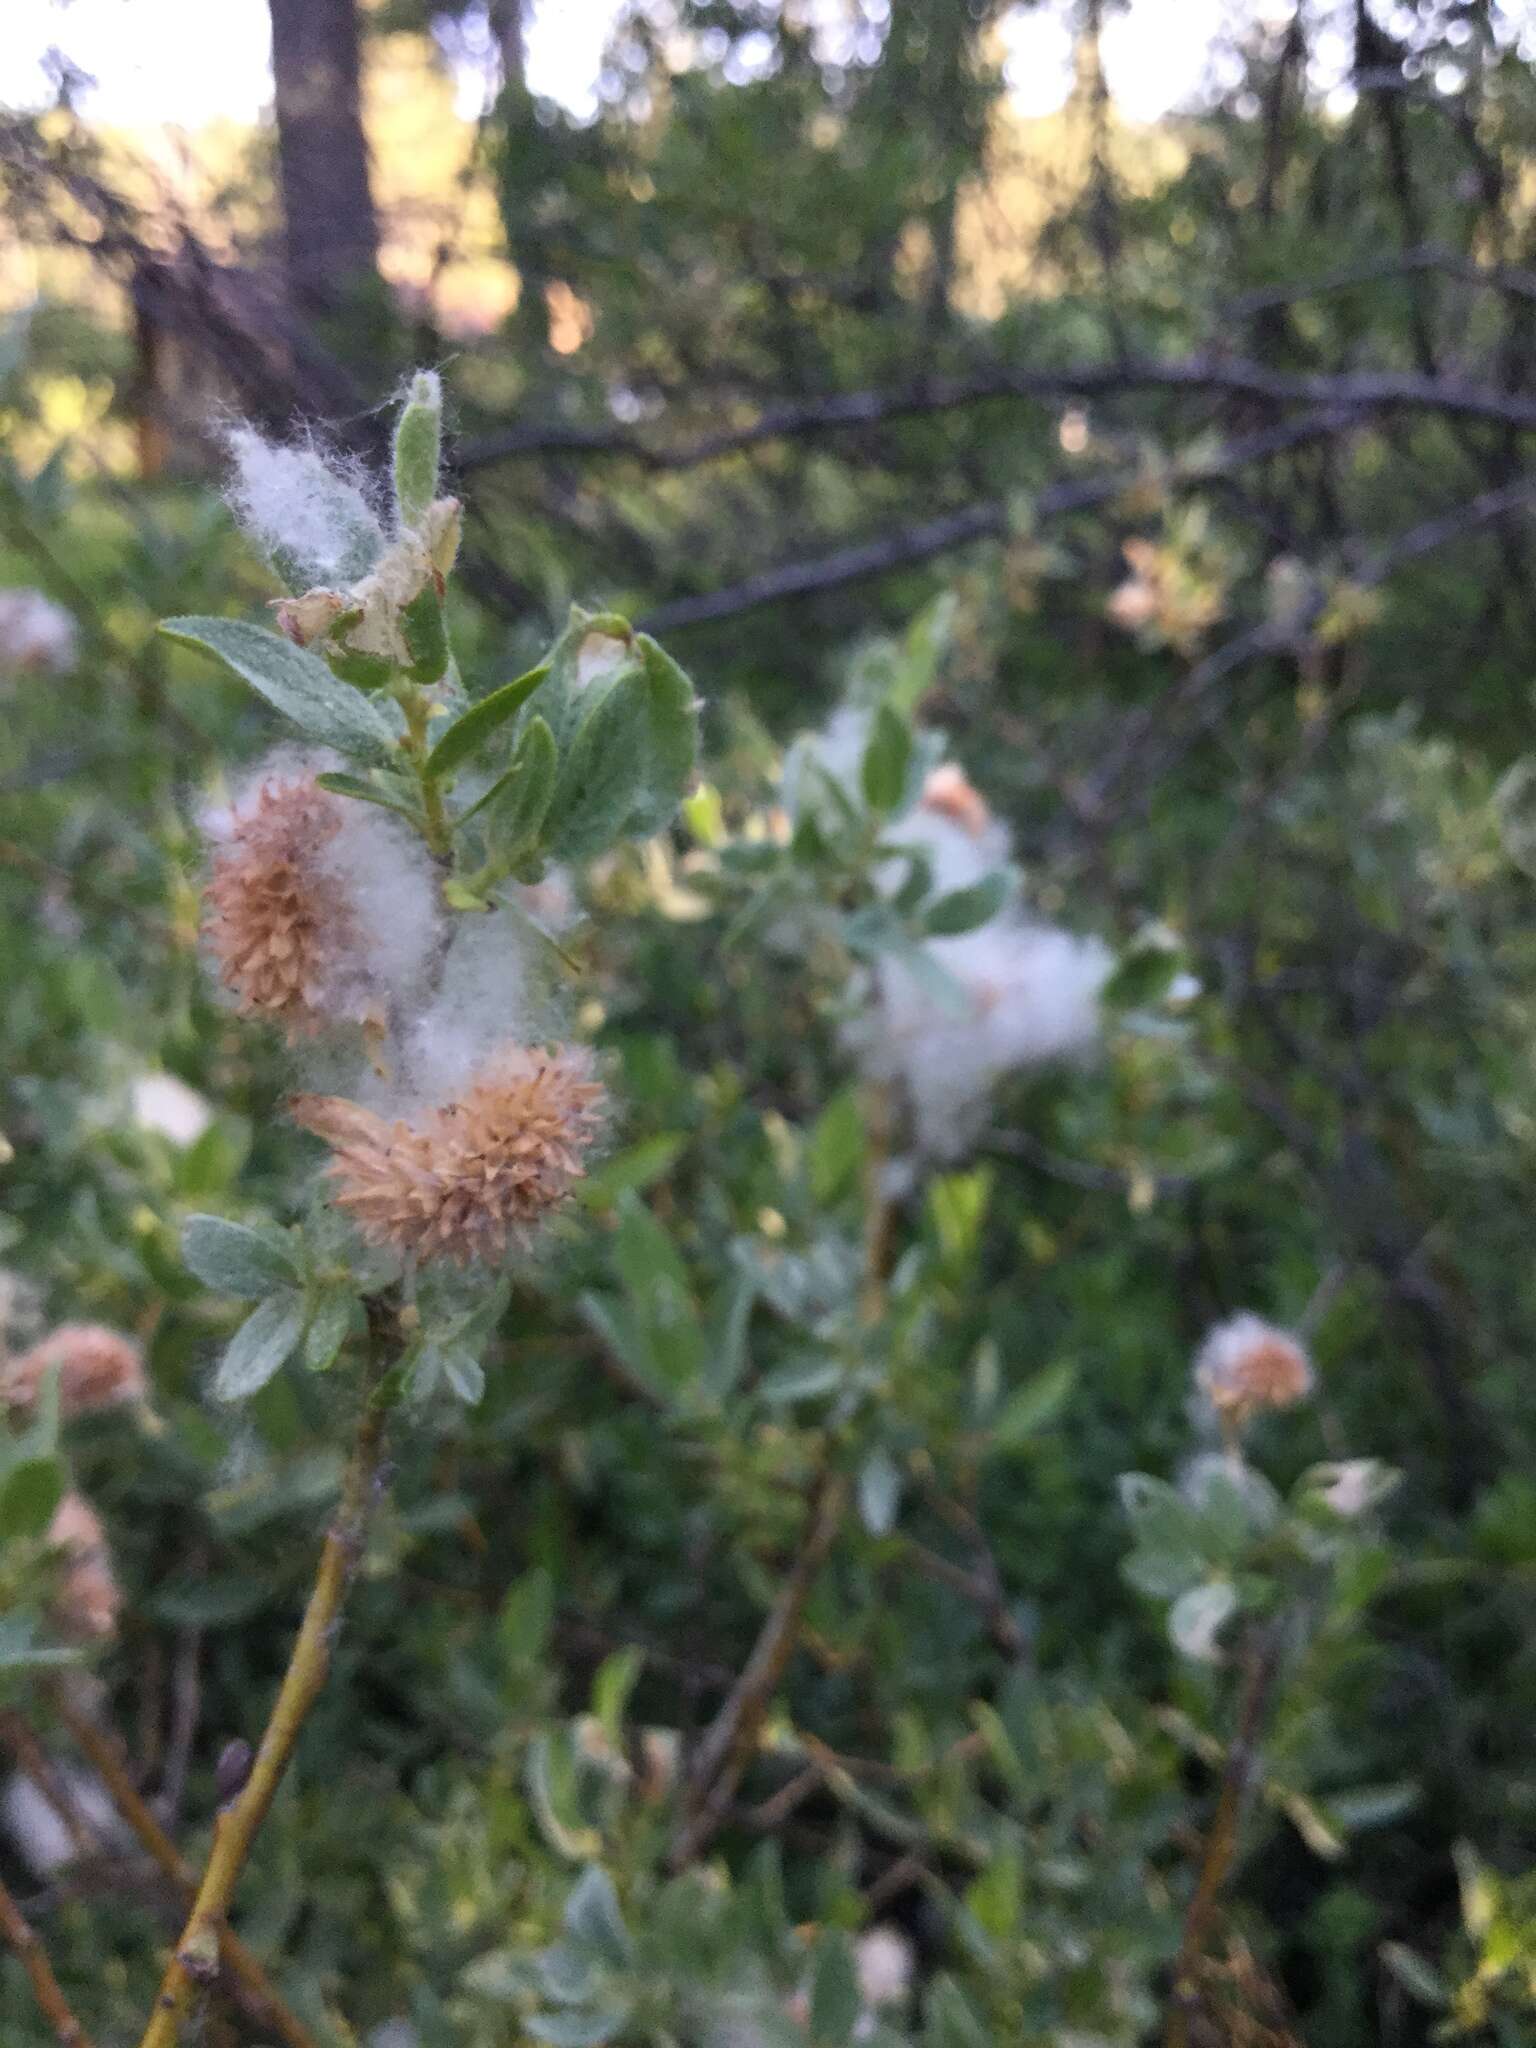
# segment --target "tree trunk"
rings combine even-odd
[[[288,278],[294,303],[306,312],[323,315],[343,309],[377,279],[378,227],[369,181],[367,145],[361,118],[359,31],[355,0],[270,0],[281,189],[285,216]]]
[[[489,22],[500,52],[504,86],[522,87],[525,83],[526,48],[523,14],[523,0],[491,0],[488,13]]]

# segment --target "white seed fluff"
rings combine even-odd
[[[956,986],[942,992],[897,959],[882,960],[875,978],[875,1003],[854,1036],[867,1070],[877,1078],[900,1082],[910,1101],[918,1150],[934,1159],[954,1159],[970,1147],[984,1128],[989,1094],[1003,1075],[1091,1048],[1100,1034],[1099,996],[1113,966],[1112,954],[1100,941],[1006,912],[970,933],[930,942],[927,950]]]
[[[20,1857],[39,1880],[47,1880],[76,1861],[79,1853],[67,1826],[54,1807],[27,1775],[19,1770],[11,1776],[0,1799],[0,1821]],[[125,1831],[108,1791],[97,1776],[76,1767],[61,1764],[56,1771],[68,1796],[90,1833],[108,1847],[126,1842]]]
[[[233,427],[227,438],[233,464],[228,496],[237,521],[268,555],[288,557],[311,586],[348,585],[366,572],[385,548],[384,531],[362,487],[363,472],[309,445],[269,443],[250,426]]]
[[[130,1104],[133,1121],[139,1128],[163,1137],[173,1144],[184,1147],[196,1142],[213,1120],[213,1110],[205,1098],[173,1074],[150,1072],[137,1077],[130,1086]]]
[[[518,914],[505,910],[490,914],[459,917],[431,1000],[408,1029],[402,1077],[406,1095],[399,1108],[451,1099],[460,1093],[492,1054],[509,1043],[534,1044],[558,1034],[536,951],[545,944]]]
[[[28,673],[63,674],[75,667],[77,659],[77,629],[72,615],[34,588],[0,589],[0,675],[11,677]]]

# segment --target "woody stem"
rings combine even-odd
[[[267,1816],[306,1719],[326,1682],[335,1630],[362,1547],[381,1457],[389,1404],[385,1391],[383,1325],[390,1319],[386,1310],[370,1303],[368,1357],[361,1414],[336,1516],[328,1530],[311,1593],[290,1660],[244,1788],[217,1817],[212,1850],[188,1919],[165,1972],[140,2048],[175,2048],[199,1991],[217,1973],[229,1906],[258,1832]]]

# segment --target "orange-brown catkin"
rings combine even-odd
[[[308,776],[267,779],[236,809],[217,851],[206,891],[206,935],[224,984],[236,997],[241,1014],[264,1016],[279,1024],[291,1040],[312,1034],[325,1021],[324,984],[348,946],[351,920],[341,888],[318,856],[342,824],[338,801]]]
[[[345,1098],[303,1096],[291,1105],[297,1121],[330,1143],[336,1204],[350,1213],[369,1242],[429,1260],[496,1265],[569,1195],[600,1125],[603,1092],[586,1054],[570,1047],[543,1052],[512,1046],[488,1061],[457,1099],[429,1109],[413,1122],[390,1121]]]
[[[60,1414],[65,1419],[145,1399],[147,1390],[142,1354],[134,1341],[104,1326],[66,1322],[28,1350],[0,1363],[0,1403],[22,1411],[35,1405],[44,1377],[53,1370],[58,1373]]]
[[[65,1567],[54,1606],[55,1617],[63,1633],[75,1640],[104,1640],[115,1633],[122,1602],[103,1526],[88,1502],[79,1493],[69,1492],[61,1499],[48,1532],[48,1543],[64,1553]]]
[[[1305,1350],[1295,1337],[1246,1311],[1211,1329],[1196,1355],[1195,1382],[1223,1423],[1240,1429],[1257,1411],[1293,1407],[1310,1393],[1314,1374]]]

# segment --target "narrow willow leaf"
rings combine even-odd
[[[293,1290],[269,1296],[256,1307],[229,1342],[212,1383],[214,1396],[223,1402],[246,1399],[266,1385],[297,1347],[304,1331],[303,1298]]]
[[[650,836],[668,825],[680,806],[695,770],[698,742],[697,698],[692,682],[676,662],[648,635],[638,634],[634,644],[642,659],[648,702],[646,773],[627,828],[637,836]]]
[[[613,1881],[601,1866],[594,1864],[587,1867],[568,1898],[562,1917],[566,1931],[572,1939],[596,1952],[605,1964],[618,1969],[626,1968],[633,1956],[633,1943],[624,1923]]]
[[[620,676],[577,731],[564,760],[552,799],[548,837],[550,853],[557,859],[584,859],[602,852],[624,832],[641,791],[648,744],[648,699],[644,674],[632,668]]]
[[[393,730],[373,701],[338,679],[319,657],[272,632],[246,622],[210,617],[180,617],[164,621],[160,630],[170,638],[203,648],[220,660],[309,738],[353,758],[387,760],[394,750]]]
[[[293,1256],[282,1236],[274,1230],[261,1230],[211,1215],[199,1214],[188,1218],[182,1236],[182,1257],[189,1270],[206,1285],[224,1293],[259,1299],[295,1282],[299,1273]]]
[[[345,772],[323,772],[315,778],[320,787],[355,800],[368,802],[390,810],[409,819],[414,824],[420,824],[420,813],[416,808],[402,798],[387,793],[377,786]]]
[[[923,920],[925,934],[935,937],[959,935],[974,930],[987,923],[999,913],[1009,893],[1009,876],[999,870],[973,885],[943,894],[931,903]]]
[[[497,857],[513,861],[536,842],[554,797],[559,764],[555,740],[543,717],[534,717],[520,736],[510,771],[498,783],[488,817]]]
[[[861,762],[861,782],[865,799],[874,811],[885,813],[895,810],[900,803],[905,789],[912,742],[911,729],[888,704],[882,703],[876,710],[872,731]]]
[[[550,672],[547,661],[513,681],[498,688],[468,708],[439,739],[428,756],[424,770],[431,779],[439,779],[460,767],[492,734],[517,713]]]
[[[1062,1361],[1039,1372],[1007,1401],[993,1427],[992,1440],[996,1448],[1006,1450],[1016,1449],[1033,1439],[1059,1414],[1075,1384],[1078,1369],[1072,1361]]]
[[[312,1304],[303,1342],[303,1361],[309,1371],[325,1371],[333,1364],[349,1332],[356,1297],[348,1287],[336,1287],[325,1290]]]

